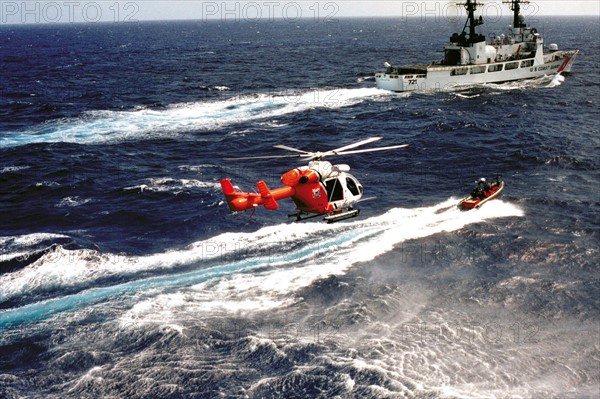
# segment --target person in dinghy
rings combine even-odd
[[[487,202],[500,196],[504,188],[504,183],[497,175],[492,183],[488,183],[485,178],[481,178],[475,182],[477,185],[468,197],[466,197],[459,202],[458,206],[462,209],[466,210],[480,207]]]

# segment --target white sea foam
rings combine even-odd
[[[181,165],[177,168],[182,171],[197,172],[201,172],[207,169],[209,169],[217,167],[217,165],[209,164],[200,164],[198,165]]]
[[[27,130],[3,134],[0,138],[0,147],[11,147],[39,142],[71,142],[84,143],[117,142],[132,139],[147,139],[167,136],[171,137],[193,131],[205,131],[248,121],[262,120],[316,108],[335,108],[349,106],[375,96],[387,95],[388,92],[374,88],[344,89],[281,92],[265,94],[241,95],[222,100],[175,104],[165,109],[156,110],[143,108],[130,111],[99,110],[86,112],[79,117],[50,122]]]
[[[62,199],[59,203],[54,206],[57,207],[75,207],[87,204],[88,203],[93,201],[93,199],[89,198],[82,198],[78,196],[70,196]]]
[[[30,234],[18,236],[0,236],[0,261],[7,261],[18,257],[27,256],[36,246],[45,242],[52,242],[52,240],[64,238],[68,238],[69,237],[61,234],[41,233],[33,233],[35,234]]]
[[[185,291],[185,306],[182,306],[180,295],[164,294],[142,301],[123,316],[123,323],[158,321],[175,320],[188,312],[192,314],[212,313],[218,310],[235,313],[256,310],[262,311],[275,307],[289,305],[295,301],[293,293],[325,277],[342,274],[354,265],[370,261],[380,255],[390,251],[398,244],[406,240],[421,238],[445,231],[455,231],[467,225],[500,217],[523,216],[522,210],[512,204],[500,201],[494,201],[476,211],[462,212],[456,208],[457,199],[452,198],[436,206],[412,209],[397,208],[377,217],[331,227],[325,225],[305,224],[317,235],[323,235],[320,227],[336,229],[344,226],[345,231],[335,231],[339,236],[321,240],[312,248],[312,255],[291,267],[285,263],[261,272],[229,274],[215,281],[207,281],[196,285]],[[280,225],[274,228],[279,230],[278,237],[292,233]],[[293,230],[297,225],[286,225]]]
[[[322,223],[282,224],[266,227],[252,233],[225,233],[210,239],[197,242],[185,248],[147,256],[129,257],[112,254],[103,254],[93,250],[67,250],[59,246],[22,270],[0,276],[0,301],[37,292],[51,292],[63,288],[92,286],[95,281],[115,277],[135,280],[136,274],[145,271],[160,272],[160,278],[129,285],[123,289],[153,288],[151,295],[147,289],[140,294],[155,296],[145,300],[151,303],[144,306],[144,300],[128,314],[124,315],[125,319],[144,320],[145,316],[155,317],[157,313],[181,313],[171,308],[181,308],[181,300],[178,296],[161,296],[161,287],[176,288],[187,285],[192,287],[184,290],[191,305],[182,308],[181,312],[194,308],[199,312],[211,312],[217,309],[225,311],[246,311],[282,306],[294,300],[293,293],[321,278],[344,273],[355,264],[368,261],[393,249],[395,245],[409,239],[415,239],[446,231],[455,231],[471,223],[481,222],[498,217],[521,216],[523,211],[511,204],[496,200],[476,211],[462,212],[456,208],[456,199],[452,198],[435,206],[411,209],[395,208],[380,216],[352,222],[330,225]],[[117,295],[122,289],[116,288],[100,295]],[[189,272],[191,266],[196,265],[195,272]],[[182,272],[176,272],[179,267],[185,267]],[[209,261],[210,268],[203,267]]]
[[[565,78],[563,75],[559,74],[555,75],[551,82],[547,85],[547,87],[552,88],[561,85],[563,81],[564,83]]]
[[[185,190],[194,189],[220,189],[220,183],[218,182],[203,181],[195,179],[178,179],[167,177],[163,177],[159,178],[151,178],[147,179],[147,183],[133,186],[125,187],[124,190],[133,190],[157,192],[170,192],[179,193]]]
[[[198,263],[234,257],[238,254],[249,257],[261,253],[278,253],[274,248],[284,247],[298,240],[309,239],[311,235],[329,227],[329,225],[294,224],[270,226],[253,233],[224,233],[209,239],[196,242],[183,249],[167,251],[163,253],[144,256],[127,256],[109,253],[101,253],[95,250],[68,250],[59,246],[24,269],[0,276],[0,301],[26,293],[64,287],[73,287],[83,284],[89,284],[98,279],[120,276],[128,276],[143,271],[167,270]],[[30,235],[44,238],[46,235]],[[28,240],[34,240],[33,236]]]
[[[31,167],[29,166],[6,166],[0,168],[0,174],[4,173],[15,172],[22,170],[28,169]]]

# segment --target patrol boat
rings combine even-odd
[[[544,53],[544,40],[535,28],[529,27],[520,13],[521,4],[530,3],[526,0],[514,0],[502,1],[508,4],[514,15],[512,28],[508,35],[495,36],[488,44],[483,35],[476,33],[476,27],[483,24],[483,16],[475,17],[477,6],[483,5],[475,0],[466,0],[463,4],[467,11],[468,18],[461,34],[455,33],[450,37],[450,43],[444,47],[444,58],[441,63],[405,66],[395,66],[385,63],[387,70],[375,74],[377,88],[398,92],[421,90],[440,90],[454,86],[505,82],[570,72],[578,50],[560,51],[556,44],[550,44],[548,53]]]

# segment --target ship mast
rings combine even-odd
[[[469,25],[469,41],[474,42],[477,35],[475,31],[476,26],[483,25],[483,19],[481,16],[476,20],[474,14],[477,7],[478,6],[483,4],[477,3],[476,0],[466,0],[465,3],[460,3],[457,5],[464,5],[466,9],[468,14],[468,18],[463,29],[464,33],[466,29],[468,23]],[[518,1],[519,0],[513,0]]]
[[[503,3],[508,4],[510,5],[510,9],[512,10],[514,14],[513,19],[513,27],[516,28],[521,28],[526,27],[526,24],[525,24],[521,22],[520,11],[520,7],[521,3],[525,4],[529,4],[529,0],[504,0]]]

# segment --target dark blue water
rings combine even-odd
[[[386,62],[409,64],[441,59],[444,42],[457,26],[433,21],[378,19],[247,23],[189,22],[0,27],[0,397],[264,398],[521,397],[598,397],[599,315],[600,140],[598,19],[538,18],[547,42],[580,51],[572,72],[559,86],[550,85],[552,76],[532,81],[431,93],[392,94],[376,89],[373,74]],[[218,182],[225,177],[250,192],[260,178],[275,188],[282,173],[298,164],[285,160],[231,162],[222,157],[281,154],[272,145],[283,144],[308,150],[327,150],[380,134],[384,145],[409,143],[408,149],[332,159],[350,165],[372,199],[361,204],[361,218],[328,226],[318,221],[292,223],[285,217],[294,207],[282,200],[280,211],[230,214]],[[476,178],[500,173],[507,184],[503,198],[472,212],[460,212],[454,206]]]

